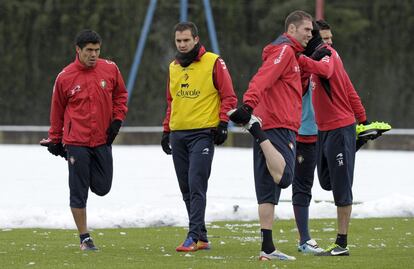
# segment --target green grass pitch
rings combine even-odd
[[[358,268],[414,268],[414,218],[375,218],[371,219],[352,219],[348,238],[350,257],[318,257],[297,253],[297,233],[294,220],[276,220],[273,230],[273,235],[276,246],[282,251],[297,258],[297,261],[274,261],[258,262],[258,255],[260,248],[260,229],[257,222],[215,222],[208,225],[209,234],[213,249],[189,253],[177,253],[174,248],[184,240],[187,229],[183,227],[123,228],[113,229],[97,229],[91,232],[95,242],[100,249],[96,252],[80,252],[79,241],[75,230],[43,229],[0,229],[0,267],[5,269],[14,268],[109,268],[113,269],[130,268],[293,268],[313,268],[317,269],[334,268]],[[312,237],[316,239],[321,247],[325,247],[334,241],[336,234],[336,219],[311,219],[310,224]]]

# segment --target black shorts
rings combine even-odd
[[[69,174],[70,200],[70,207],[75,208],[85,208],[88,196],[89,187],[93,193],[95,193],[100,196],[104,196],[110,191],[112,183],[113,171],[112,148],[111,146],[104,145],[93,148],[88,147],[67,145]]]
[[[254,142],[253,150],[254,158],[254,172],[256,195],[258,203],[259,204],[267,203],[278,204],[280,195],[281,188],[275,183],[273,178],[268,170],[266,163],[266,160],[259,144]],[[284,157],[286,164],[282,178],[286,181],[292,182],[294,173],[296,145],[296,140],[295,133],[291,130],[280,128],[267,130],[265,131],[266,135],[273,145],[281,154]]]
[[[337,206],[346,206],[351,205],[353,200],[352,189],[354,169],[356,145],[356,136],[355,125],[353,124],[348,126],[328,131],[318,131],[317,152],[317,167],[318,175],[321,187],[325,190],[332,190],[336,207]]]

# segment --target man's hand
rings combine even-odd
[[[324,47],[322,48],[321,48],[315,51],[311,56],[312,59],[318,61],[319,61],[326,56],[331,56],[332,54],[332,52],[328,49]]]
[[[303,50],[303,54],[309,57],[315,52],[315,50],[323,44],[323,41],[320,35],[318,27],[317,29],[312,30],[312,37],[307,44],[307,45],[304,51]]]
[[[237,110],[232,110],[227,113],[231,121],[235,122],[234,123],[243,125],[247,124],[250,120],[253,109],[249,106],[245,104],[243,104],[243,105],[236,109]]]
[[[357,138],[356,145],[356,151],[357,151],[368,142],[369,139],[367,137],[363,137],[361,138]]]
[[[168,132],[164,131],[162,137],[161,141],[161,145],[163,150],[167,155],[171,155],[172,154],[172,150],[170,146],[169,139],[170,132]]]
[[[52,154],[56,156],[60,156],[66,160],[67,160],[67,152],[65,148],[61,142],[57,143],[53,143],[51,139],[47,138],[49,139],[43,139],[40,141],[40,145],[43,146],[47,147],[48,151]]]
[[[122,121],[118,119],[115,119],[111,124],[107,130],[106,132],[107,134],[107,140],[106,144],[109,146],[112,145],[112,144],[119,132],[119,130],[122,124]]]
[[[220,145],[224,143],[226,141],[228,134],[228,129],[227,131],[228,124],[227,122],[221,121],[217,127],[217,129],[213,129],[213,132],[214,142],[216,145]]]

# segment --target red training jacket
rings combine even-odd
[[[324,47],[329,49],[332,53],[331,57],[326,56],[319,61],[315,61],[303,55],[299,56],[299,62],[301,69],[305,72],[312,73],[311,79],[315,84],[315,89],[313,93],[313,104],[315,112],[315,118],[318,126],[318,130],[325,131],[331,130],[347,126],[355,123],[355,118],[360,122],[366,121],[366,115],[365,110],[357,93],[353,86],[347,73],[346,72],[339,54],[330,46],[325,44]],[[319,76],[328,79],[331,88],[330,93],[322,86]]]
[[[251,80],[243,98],[243,102],[254,109],[254,114],[260,117],[263,122],[263,129],[282,128],[286,128],[297,132],[301,122],[302,96],[301,76],[299,66],[297,60],[297,54],[303,50],[301,44],[292,37],[285,33],[277,38],[274,42],[265,47],[262,54],[263,64]]]
[[[50,119],[51,125],[49,131],[49,137],[54,143],[63,142],[64,144],[82,146],[95,147],[106,143],[107,137],[106,132],[111,122],[115,119],[124,120],[127,112],[127,100],[128,94],[121,74],[118,68],[114,62],[102,59],[99,59],[94,67],[89,68],[82,64],[77,57],[75,61],[64,68],[57,77],[54,85],[52,99]]]
[[[220,112],[219,117],[221,121],[228,122],[229,119],[226,113],[237,106],[237,98],[234,92],[232,81],[231,77],[225,63],[223,59],[218,58],[214,66],[213,73],[213,82],[215,86],[218,91],[221,101]],[[171,110],[171,106],[172,98],[170,93],[169,84],[170,84],[168,78],[166,91],[167,99],[167,107],[166,116],[163,122],[163,129],[166,133],[170,131],[169,125]],[[206,51],[205,47],[201,46],[199,53],[195,61],[199,61],[201,57]],[[177,64],[179,62],[176,60]]]

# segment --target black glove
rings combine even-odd
[[[65,148],[61,142],[57,143],[53,143],[50,139],[42,139],[44,140],[40,141],[40,145],[47,147],[48,151],[52,154],[56,156],[60,156],[66,160],[67,160],[67,152]]]
[[[357,151],[368,142],[371,138],[369,137],[357,137],[356,146],[356,151]],[[359,124],[368,125],[371,123],[367,120],[364,121]]]
[[[311,56],[312,59],[318,61],[319,61],[326,56],[331,56],[332,54],[332,52],[328,49],[324,47],[323,47],[319,49],[314,52]]]
[[[316,28],[316,30],[314,25],[314,30],[312,30],[312,36],[313,36],[309,41],[303,53],[305,55],[309,57],[315,52],[315,50],[323,44],[323,41],[321,37],[319,32],[319,28]]]
[[[227,122],[221,121],[220,122],[216,129],[213,129],[213,134],[214,142],[216,145],[220,145],[224,143],[227,138],[228,134],[228,129],[227,131],[228,124]]]
[[[356,151],[358,151],[362,146],[366,144],[369,139],[367,138],[358,138],[356,141]]]
[[[253,111],[253,109],[249,106],[245,104],[244,104],[238,108],[230,115],[229,116],[230,120],[237,124],[245,125],[246,124],[250,121],[251,115]]]
[[[169,142],[169,138],[170,132],[168,132],[164,131],[162,137],[161,141],[161,145],[163,150],[167,155],[171,155],[172,153],[172,152]]]
[[[106,132],[107,134],[107,139],[106,143],[108,146],[112,145],[112,144],[119,132],[119,130],[122,124],[122,121],[118,119],[115,119],[110,125]]]

